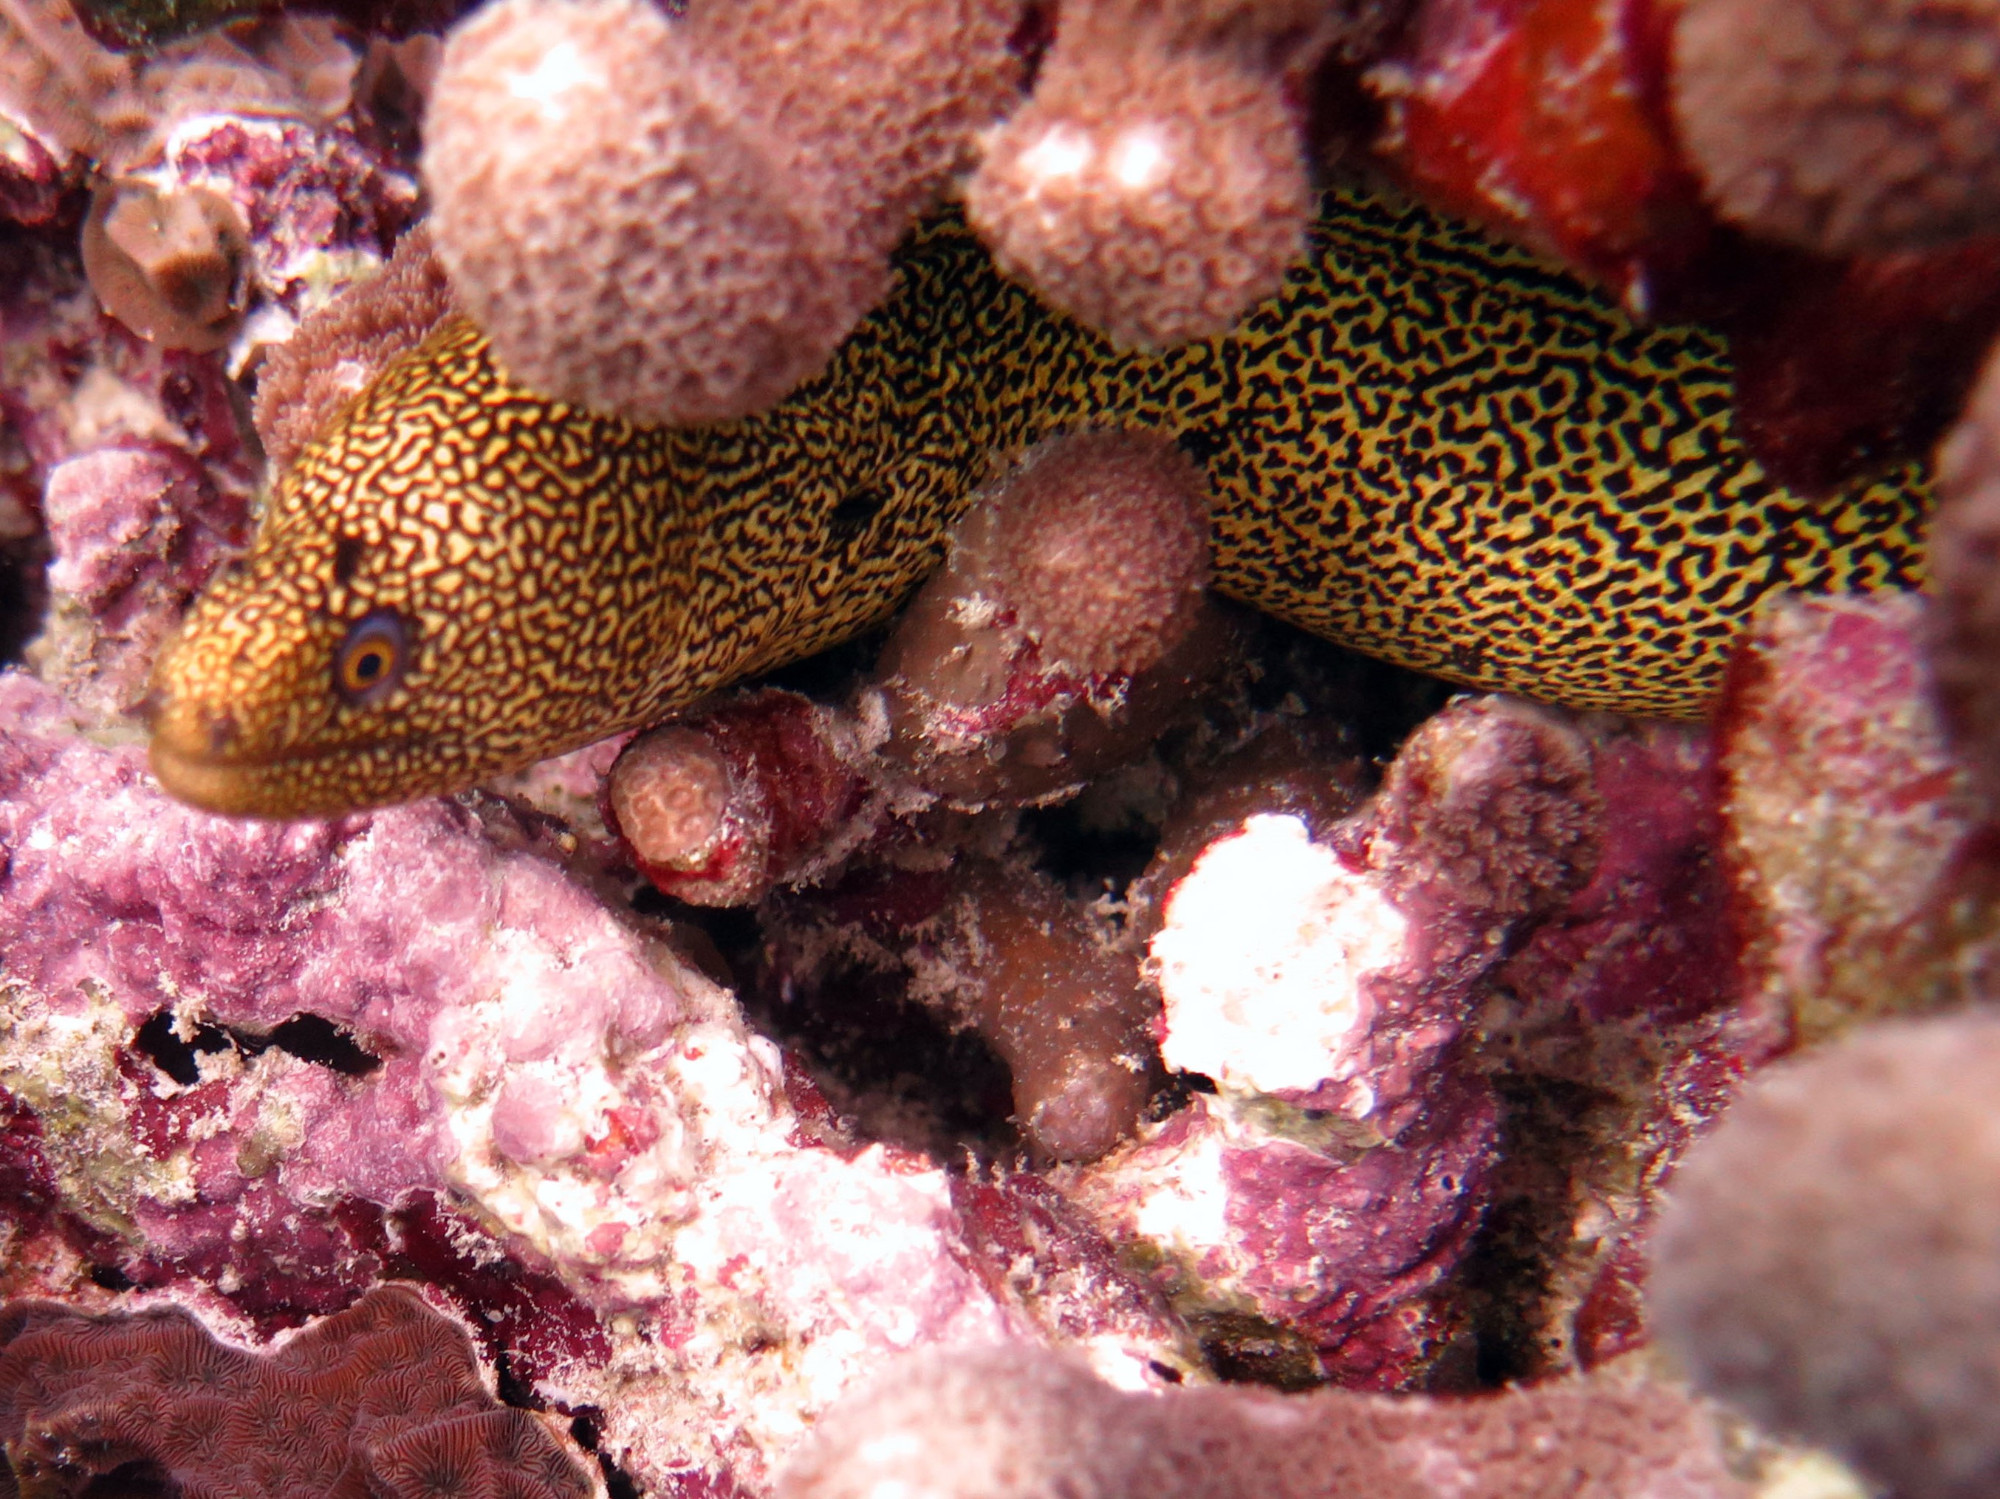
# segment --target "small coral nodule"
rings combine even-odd
[[[225,197],[201,186],[165,191],[139,180],[109,180],[97,188],[83,234],[83,261],[92,286],[106,309],[141,336],[169,347],[206,351],[222,348],[231,340],[248,302],[247,260],[250,242],[240,215]]]

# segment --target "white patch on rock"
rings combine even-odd
[[[1313,842],[1297,817],[1262,814],[1249,818],[1240,831],[1211,843],[1168,897],[1163,926],[1150,945],[1165,1005],[1166,1032],[1161,1054],[1169,1067],[1206,1075],[1228,1094],[1306,1091],[1346,1073],[1373,1017],[1363,979],[1395,963],[1405,944],[1408,921],[1388,899],[1377,875],[1348,869],[1332,849]]]

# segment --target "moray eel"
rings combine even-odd
[[[960,223],[948,216],[923,227],[900,252],[897,289],[815,379],[764,416],[699,430],[644,429],[538,397],[510,383],[477,329],[453,318],[386,370],[276,485],[249,555],[200,597],[155,671],[152,756],[157,777],[174,794],[215,810],[280,816],[328,813],[448,791],[657,718],[713,689],[841,640],[882,618],[941,560],[949,528],[996,462],[1053,433],[1099,424],[1165,429],[1205,465],[1215,496],[1215,579],[1221,591],[1341,643],[1478,688],[1511,691],[1574,707],[1675,716],[1702,710],[1742,618],[1764,592],[1916,586],[1926,483],[1914,465],[1819,504],[1774,486],[1731,432],[1731,374],[1724,344],[1694,327],[1636,327],[1571,277],[1414,205],[1337,192],[1324,201],[1303,264],[1229,335],[1160,354],[1121,354],[1000,277]]]

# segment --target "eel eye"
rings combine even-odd
[[[334,657],[334,685],[339,695],[352,704],[364,705],[384,697],[401,680],[409,655],[409,632],[401,616],[393,609],[379,608],[356,620],[348,629]]]

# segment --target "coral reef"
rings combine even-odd
[[[1731,1473],[1715,1418],[1670,1387],[1579,1381],[1458,1402],[1334,1393],[1288,1397],[1252,1390],[1181,1390],[1158,1396],[1117,1391],[1061,1357],[995,1350],[949,1360],[921,1357],[890,1367],[872,1388],[832,1411],[778,1481],[780,1499],[856,1499],[885,1492],[918,1491],[948,1499],[1105,1499],[1134,1493],[1191,1499],[1256,1493],[1286,1499],[1335,1494],[1425,1499],[1444,1491],[1471,1499],[1541,1499],[1558,1493],[1581,1499],[1747,1499],[1751,1489]]]
[[[770,405],[827,364],[837,345],[889,288],[887,253],[1011,90],[1010,7],[995,0],[904,0],[890,13],[848,0],[814,0],[808,25],[770,5],[698,3],[679,21],[638,0],[502,0],[451,33],[426,122],[425,180],[433,196],[436,245],[459,295],[516,376],[540,392],[644,422],[695,423],[741,416]]]
[[[605,781],[605,818],[641,873],[663,892],[698,905],[753,905],[780,885],[802,883],[830,869],[870,831],[881,802],[862,773],[860,733],[847,717],[795,694],[766,689],[720,700],[635,738],[621,752]]]
[[[523,1499],[589,1499],[594,1487],[566,1445],[531,1413],[499,1405],[485,1389],[466,1334],[407,1289],[383,1287],[259,1355],[219,1343],[191,1314],[170,1305],[135,1313],[90,1316],[51,1303],[15,1302],[0,1307],[0,1438],[11,1474],[6,1492],[50,1496],[130,1492],[287,1494],[519,1496]]]
[[[1140,982],[1136,958],[1046,879],[965,854],[950,868],[861,868],[831,887],[785,904],[768,928],[778,981],[796,1000],[833,1006],[840,991],[868,981],[894,983],[913,1000],[932,1005],[980,1036],[1009,1068],[1015,1121],[1029,1145],[1045,1157],[1082,1160],[1101,1156],[1129,1133],[1152,1087],[1154,1063],[1149,1024],[1157,1014],[1157,999]]]
[[[1996,874],[1979,793],[1948,743],[1923,650],[1923,604],[1913,595],[1863,599],[1779,600],[1758,615],[1738,658],[1717,717],[1725,833],[1743,947],[1745,1001],[1766,1023],[1809,1040],[1822,1039],[1871,1014],[1953,1005],[1990,992],[2000,935]]]
[[[1312,197],[1304,158],[1299,81],[1342,34],[1353,46],[1379,26],[1384,5],[1210,4],[1197,0],[1142,5],[1129,0],[1067,0],[1029,101],[982,141],[981,162],[965,188],[969,215],[1005,271],[1026,281],[1049,303],[1128,347],[1167,346],[1223,332],[1249,307],[1276,290],[1288,266],[1300,258]]]
[[[1872,5],[1843,0],[1690,0],[1673,19],[1673,112],[1678,131],[1711,199],[1724,216],[1763,234],[1829,253],[1897,250],[2000,227],[2000,154],[1992,143],[2000,115],[2000,10],[1987,0]]]
[[[1200,469],[1162,439],[1134,433],[1094,432],[1058,437],[1030,455],[1018,471],[980,497],[952,534],[950,558],[900,614],[876,663],[880,700],[863,702],[864,716],[884,715],[888,732],[880,753],[925,791],[963,807],[1070,795],[1105,768],[1133,758],[1169,728],[1192,715],[1232,662],[1230,626],[1202,590],[1209,577],[1207,493]]]
[[[102,447],[61,462],[49,472],[41,505],[52,557],[46,580],[51,594],[49,616],[29,655],[42,679],[61,687],[72,704],[96,721],[111,722],[141,708],[153,657],[184,606],[217,567],[239,553],[248,540],[249,516],[245,494],[217,490],[204,467],[181,448],[155,441]]]
[[[247,237],[240,216],[225,197],[200,186],[165,195],[148,183],[110,181],[99,187],[84,230],[83,255],[86,272],[104,308],[144,338],[172,347],[205,351],[225,347],[234,336],[247,303],[246,269]]]
[[[2000,1377],[2000,1135],[1993,1101],[2000,1072],[2000,1019],[1978,1012],[1874,1025],[1758,1077],[1680,1167],[1652,1243],[1652,1300],[1661,1338],[1704,1388],[1739,1405],[1768,1428],[1822,1442],[1907,1499],[1972,1499],[2000,1483],[2000,1424],[1992,1414]]]
[[[402,236],[381,272],[357,283],[304,319],[292,337],[271,350],[260,369],[253,408],[256,427],[267,461],[282,471],[395,356],[414,346],[453,309],[450,287],[430,250],[428,230],[421,224]]]
[[[1940,502],[1931,533],[1930,564],[1936,596],[1929,620],[1930,664],[1952,733],[1989,804],[2000,806],[2000,707],[1992,664],[2000,654],[2000,363],[1991,360],[1958,425],[1938,454]]]
[[[1990,23],[1970,0],[1870,11],[1560,0],[953,0],[949,5],[501,0],[441,39],[457,0],[346,0],[339,21],[278,13],[174,39],[174,0],[5,0],[0,20],[0,644],[40,632],[0,679],[0,1428],[9,1492],[563,1492],[708,1499],[849,1493],[1378,1493],[1731,1499],[1863,1492],[1822,1454],[1777,1455],[1755,1421],[1831,1445],[1912,1499],[1990,1488],[1984,1013],[1843,1035],[1882,1013],[1958,1010],[1991,994],[2000,893],[1984,761],[1987,396],[1945,456],[1936,597],[1772,598],[1765,592],[1913,583],[1926,497],[1914,465],[2000,322],[1980,73]],[[1746,39],[1801,22],[1862,39],[1875,133],[1825,129],[1765,212],[1742,207],[1743,160],[1793,151],[1798,120],[1853,122],[1855,70],[1782,69]],[[264,787],[216,805],[339,816],[277,824],[206,815],[162,794],[135,740],[148,719],[168,753]],[[1301,635],[1239,601],[1415,665],[1548,698],[1472,697]],[[192,594],[210,697],[145,673]],[[1722,1416],[1669,1380],[1672,1361],[1752,1414]],[[1481,217],[1560,265],[1438,217],[1425,201]],[[549,395],[685,425],[643,429]],[[294,694],[245,668],[284,655]]]

